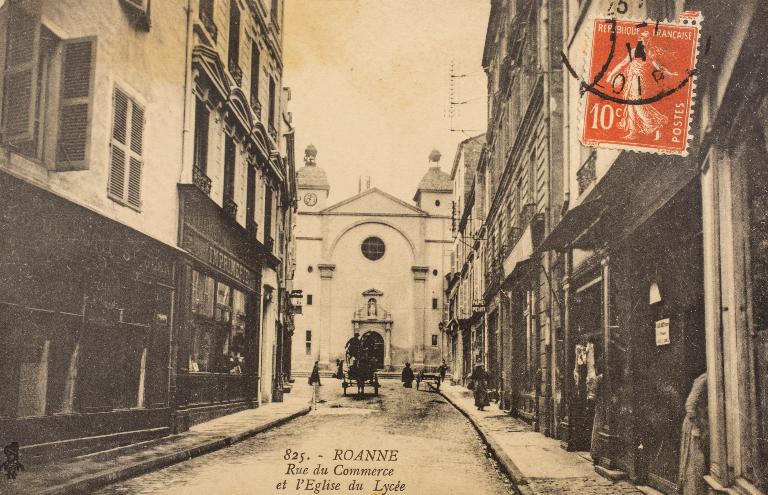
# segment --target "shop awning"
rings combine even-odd
[[[510,253],[503,262],[503,278],[505,279],[509,277],[528,260],[534,254],[532,228],[530,223],[526,228]]]
[[[594,223],[598,220],[606,204],[601,197],[596,197],[567,211],[563,218],[554,228],[539,246],[536,251],[540,253],[551,250],[563,251]]]

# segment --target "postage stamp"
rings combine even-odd
[[[703,18],[699,12],[688,11],[681,14],[677,21],[667,22],[635,20],[595,19],[592,29],[585,78],[580,89],[584,95],[581,119],[581,141],[587,146],[687,156],[692,111],[695,95],[696,66],[700,28]]]

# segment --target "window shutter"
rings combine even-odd
[[[37,95],[40,43],[40,22],[35,16],[31,15],[15,4],[10,4],[7,28],[6,51],[6,60],[4,78],[3,117],[3,141],[7,143],[20,143],[34,139],[35,114]]]
[[[59,124],[56,154],[57,170],[83,170],[88,168],[88,153],[89,149],[91,102],[93,83],[93,74],[95,55],[95,43],[93,39],[63,40],[63,54],[61,84],[61,97],[59,115]]]
[[[144,110],[122,90],[116,88],[114,93],[113,106],[113,122],[110,146],[110,171],[108,185],[108,195],[119,202],[137,208],[141,207],[141,191],[143,160],[142,158],[143,148]]]
[[[130,147],[132,154],[129,165],[129,171],[128,192],[127,199],[129,204],[137,208],[141,208],[141,180],[143,161],[141,158],[143,149],[144,110],[132,101],[131,137],[130,140]]]

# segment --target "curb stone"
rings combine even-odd
[[[90,492],[107,485],[167,467],[229,446],[271,429],[282,425],[292,420],[309,413],[312,405],[308,405],[298,411],[284,417],[279,418],[245,431],[207,441],[154,459],[138,462],[125,466],[83,477],[43,490],[40,495],[70,495]]]
[[[436,391],[464,416],[468,419],[483,441],[491,450],[496,459],[512,481],[518,491],[523,495],[532,495],[536,494],[528,484],[528,479],[521,471],[508,455],[504,451],[500,444],[493,438],[491,434],[485,432],[479,423],[468,413],[443,392],[438,389]],[[428,385],[435,391],[433,384]]]

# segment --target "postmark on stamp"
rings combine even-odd
[[[699,12],[688,11],[681,14],[676,22],[604,19],[595,19],[592,27],[586,72],[580,88],[584,98],[581,116],[581,140],[586,146],[680,155],[687,154],[695,86],[697,53],[700,28],[703,18]]]

